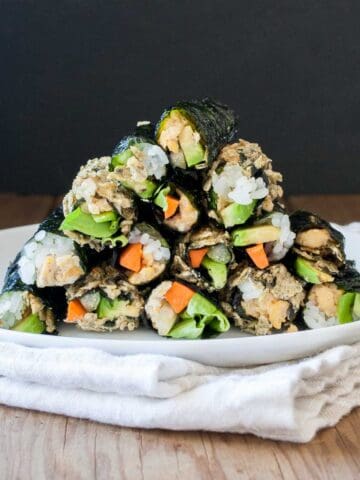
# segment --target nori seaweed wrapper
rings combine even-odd
[[[344,250],[344,242],[345,242],[343,234],[330,225],[331,224],[316,214],[306,211],[300,210],[295,212],[290,215],[291,228],[295,233],[299,233],[313,228],[320,229],[324,229],[328,230],[331,236],[339,245]]]
[[[334,281],[336,284],[338,286],[347,292],[353,292],[360,293],[360,273],[355,267],[355,263],[352,261],[346,261],[344,268],[340,270],[336,276]]]

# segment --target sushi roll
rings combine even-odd
[[[153,200],[155,215],[159,222],[174,232],[183,233],[189,232],[198,222],[200,217],[200,209],[192,194],[191,194],[177,183],[169,182],[161,186],[156,193]]]
[[[167,242],[155,228],[146,223],[138,223],[129,235],[129,244],[120,251],[118,263],[124,270],[127,279],[129,283],[139,286],[148,284],[163,274],[171,258],[171,254],[169,246]]]
[[[50,214],[49,217],[42,222],[34,236],[26,243],[20,253],[17,266],[20,279],[25,285],[34,285],[39,288],[52,287],[60,287],[74,283],[78,279],[85,274],[87,257],[83,250],[72,240],[58,230],[64,219],[62,209],[60,206]]]
[[[262,269],[268,267],[270,262],[275,262],[283,259],[294,244],[295,234],[291,229],[289,216],[285,213],[281,212],[275,212],[267,215],[254,223],[250,226],[236,228],[232,232],[232,239],[234,247],[245,250],[246,254],[250,257],[256,267]]]
[[[312,213],[303,211],[298,211],[290,216],[292,230],[297,234],[294,241],[293,253],[295,254],[294,267],[297,274],[307,282],[315,284],[332,282],[338,276],[340,272],[345,266],[344,239],[343,235],[324,220]]]
[[[171,163],[174,168],[200,170],[208,167],[216,156],[221,147],[230,141],[234,134],[236,121],[234,113],[226,106],[209,99],[179,102],[164,112],[156,128],[156,139],[159,145],[169,154]]]
[[[259,217],[272,212],[277,208],[282,207],[281,201],[283,194],[283,189],[279,184],[282,180],[282,175],[272,169],[272,161],[262,151],[258,144],[248,142],[240,139],[238,142],[224,147],[208,172],[203,187],[208,199],[208,216],[228,228],[246,223],[251,216]]]
[[[195,284],[199,289],[205,289],[210,292],[221,289],[226,285],[229,271],[232,267],[234,263],[234,258],[230,242],[230,236],[228,232],[219,229],[211,225],[207,225],[189,233],[178,242],[175,253],[171,269],[172,275],[187,282]]]
[[[153,327],[159,335],[174,338],[178,338],[193,339],[210,336],[225,332],[230,329],[230,324],[226,316],[213,302],[208,299],[201,293],[181,282],[170,280],[165,280],[152,290],[145,305],[145,312]]]
[[[140,317],[143,311],[144,301],[137,288],[123,279],[118,271],[109,265],[102,265],[92,269],[89,274],[81,279],[73,285],[67,288],[66,294],[68,303],[66,323],[73,323],[83,330],[102,332],[110,332],[116,330],[127,330],[132,331],[138,327]]]
[[[112,247],[126,244],[128,235],[137,217],[137,210],[132,193],[119,184],[115,173],[110,171],[111,163],[111,157],[102,157],[90,160],[80,170],[73,183],[71,191],[64,197],[63,206],[65,218],[60,228],[67,236],[82,246],[88,245],[97,251],[101,251],[107,246]]]
[[[33,285],[28,285],[20,279],[18,265],[20,256],[18,255],[7,271],[2,292],[0,296],[0,328],[8,329],[28,333],[56,333],[56,321],[63,318],[65,310],[65,302],[64,289],[60,288],[48,288],[40,289]]]
[[[144,200],[151,199],[155,191],[166,175],[169,160],[163,149],[152,139],[147,136],[140,136],[134,135],[126,137],[116,146],[112,155],[111,166],[117,180],[125,187],[133,191],[139,197]],[[137,133],[145,135],[151,135],[151,130],[147,129],[149,123],[145,122],[145,125],[138,125]]]
[[[350,322],[360,320],[360,292],[346,292],[333,282],[331,283],[323,283],[312,286],[309,291],[303,312],[303,320],[307,327],[311,329],[327,327]]]
[[[235,325],[244,331],[258,335],[263,335],[283,331],[297,331],[294,322],[305,297],[305,293],[302,282],[292,276],[283,264],[275,264],[264,270],[259,270],[244,264],[239,266],[230,278],[221,304],[226,314],[234,320]]]

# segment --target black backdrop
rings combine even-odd
[[[360,2],[353,0],[304,1],[290,0],[247,1],[237,0],[154,0],[150,1],[90,0],[0,0],[0,110],[0,191],[59,193],[64,191],[81,163],[90,157],[109,153],[119,138],[130,131],[137,119],[157,119],[164,107],[175,100],[208,95],[229,103],[238,111],[241,121],[240,135],[244,138],[258,141],[286,177],[285,187],[289,193],[330,193],[359,192],[360,124]]]

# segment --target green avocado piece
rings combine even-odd
[[[216,289],[221,289],[226,285],[227,279],[227,268],[226,264],[215,261],[210,258],[206,255],[203,260],[201,264],[207,271],[212,280],[213,284]]]
[[[356,293],[355,298],[353,309],[353,316],[354,320],[360,320],[360,293]]]
[[[246,228],[241,228],[237,229],[232,232],[232,237],[234,246],[239,247],[243,247],[248,246],[254,244],[258,244],[262,243],[273,242],[279,239],[281,233],[280,229],[271,225],[262,225]]]
[[[82,211],[81,207],[79,207],[73,211],[66,216],[60,227],[60,230],[77,231],[86,235],[101,239],[111,237],[115,233],[114,230],[115,225],[114,221],[109,221],[101,223],[96,222],[91,214],[86,213]]]
[[[204,149],[203,148],[200,143],[185,144],[180,142],[180,145],[183,151],[187,165],[190,167],[196,166],[204,161],[205,153]]]
[[[15,325],[12,329],[13,330],[21,332],[30,333],[35,333],[40,334],[44,332],[45,330],[45,323],[39,319],[38,315],[34,314],[32,314],[27,317]]]
[[[112,222],[117,220],[118,216],[114,211],[108,211],[110,212],[106,212],[99,214],[92,214],[92,216],[95,222],[98,223]]]
[[[352,292],[348,292],[343,294],[340,298],[337,308],[337,317],[340,324],[348,323],[353,321],[353,308],[356,294]]]
[[[226,228],[232,227],[232,226],[244,224],[251,216],[255,208],[256,204],[256,200],[253,200],[250,204],[246,205],[242,205],[235,203],[230,204],[224,209],[220,213],[220,215]]]
[[[224,244],[217,244],[210,247],[207,253],[207,257],[216,262],[226,264],[230,262],[232,258],[232,256],[231,252],[228,247]]]
[[[164,212],[166,211],[168,207],[166,197],[170,192],[171,190],[170,186],[165,188],[161,189],[154,199],[154,204],[161,208]]]
[[[126,300],[122,300],[118,299],[112,300],[106,297],[102,297],[98,306],[97,311],[99,318],[107,318],[110,320],[114,320],[122,316],[128,316],[127,309],[128,303]]]
[[[150,180],[145,180],[142,182],[132,182],[131,180],[127,180],[125,181],[121,181],[122,185],[136,193],[139,197],[146,200],[152,198],[153,195],[157,187],[156,183]]]
[[[297,274],[300,277],[308,283],[317,284],[328,282],[332,282],[334,279],[332,276],[316,268],[313,262],[306,260],[301,257],[297,257],[294,264],[294,267]]]
[[[116,154],[112,156],[111,165],[115,168],[119,166],[125,166],[127,162],[128,159],[133,156],[132,150],[128,149],[118,154]]]

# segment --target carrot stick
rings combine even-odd
[[[74,299],[76,300],[71,300],[68,305],[68,308],[66,322],[73,323],[77,322],[77,321],[82,319],[87,312],[87,310],[86,310],[78,299]]]
[[[199,268],[204,257],[207,253],[209,249],[208,247],[203,247],[205,248],[193,249],[189,250],[189,254],[191,266],[194,268]]]
[[[166,212],[165,210],[164,215],[165,219],[167,219],[173,216],[176,212],[179,206],[180,201],[172,196],[168,195],[166,197],[167,207]]]
[[[125,268],[132,271],[136,272],[136,273],[140,271],[142,266],[142,255],[143,245],[140,243],[133,243],[125,247],[120,254],[119,260],[119,264]]]
[[[181,312],[186,308],[195,292],[188,287],[180,283],[175,281],[165,295],[165,298],[172,308],[177,314]]]
[[[269,261],[265,252],[263,244],[262,243],[246,249],[247,254],[248,254],[256,266],[261,269],[267,268],[269,265]]]

